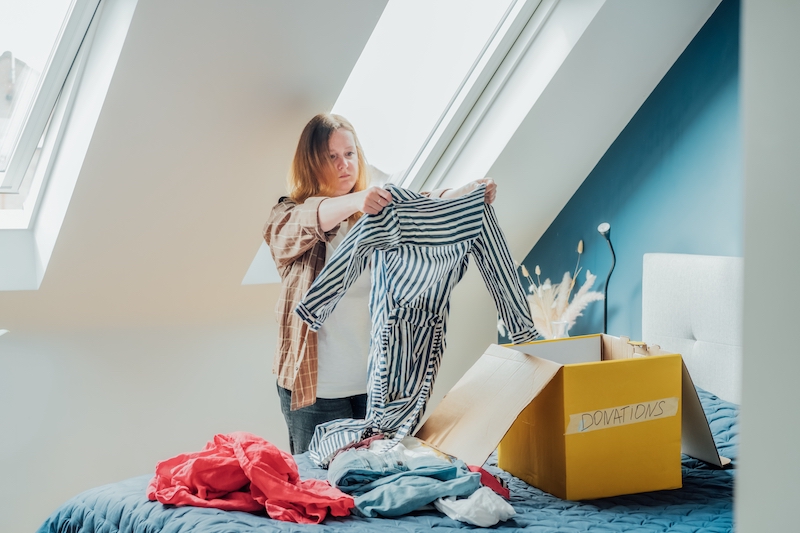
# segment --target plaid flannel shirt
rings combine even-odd
[[[276,306],[276,312],[279,325],[278,342],[273,364],[273,373],[277,374],[278,385],[292,391],[291,409],[295,410],[315,403],[317,380],[317,334],[293,311],[325,265],[326,245],[339,231],[338,225],[326,233],[322,231],[318,218],[318,206],[326,197],[310,197],[301,205],[284,196],[273,209],[264,230],[264,237],[270,249],[282,281],[281,290]]]

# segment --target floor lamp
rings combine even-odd
[[[612,256],[612,264],[606,279],[604,291],[604,302],[603,333],[607,334],[607,313],[608,291],[608,286],[610,278],[615,266],[616,259],[610,236],[610,224],[607,222],[603,222],[598,226],[597,231],[607,240]]]

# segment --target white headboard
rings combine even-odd
[[[683,358],[695,384],[725,400],[739,404],[741,400],[743,266],[743,258],[676,254],[645,254],[643,262],[642,305],[642,340],[648,344],[659,345],[662,349],[682,354]]]

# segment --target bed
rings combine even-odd
[[[728,532],[733,530],[733,489],[738,437],[738,406],[730,400],[737,398],[741,348],[737,310],[726,301],[727,311],[707,311],[705,307],[718,305],[708,299],[693,297],[677,305],[674,276],[708,276],[700,285],[686,285],[692,289],[721,293],[720,283],[730,292],[732,281],[740,280],[741,261],[736,258],[714,258],[707,256],[677,256],[673,254],[647,254],[644,259],[643,304],[643,340],[669,350],[688,350],[687,364],[698,386],[698,393],[720,454],[732,459],[731,467],[719,469],[685,455],[682,460],[683,488],[580,502],[564,501],[533,487],[497,468],[495,455],[491,455],[484,468],[508,482],[516,516],[492,529],[541,533],[614,532]],[[365,518],[354,516],[326,519],[321,525],[303,525],[273,520],[264,515],[191,507],[174,507],[147,500],[144,490],[153,474],[142,476],[89,490],[70,499],[52,514],[39,529],[39,533],[84,533],[117,532],[180,533],[192,531],[247,533],[305,531],[420,531],[475,528],[447,517],[436,511],[419,511],[397,519]],[[295,457],[302,477],[324,479],[325,471],[315,467],[304,453]],[[719,394],[700,388],[703,384],[717,387]],[[714,364],[708,364],[706,358],[714,358]]]

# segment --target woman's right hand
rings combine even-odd
[[[392,197],[390,192],[380,187],[374,186],[353,194],[354,199],[357,205],[357,210],[367,214],[374,215],[380,213],[386,205],[392,202]]]
[[[392,200],[391,193],[383,188],[373,186],[365,190],[336,197],[327,198],[319,204],[318,213],[318,218],[321,230],[325,232],[329,231],[358,211],[373,215],[380,213]]]

